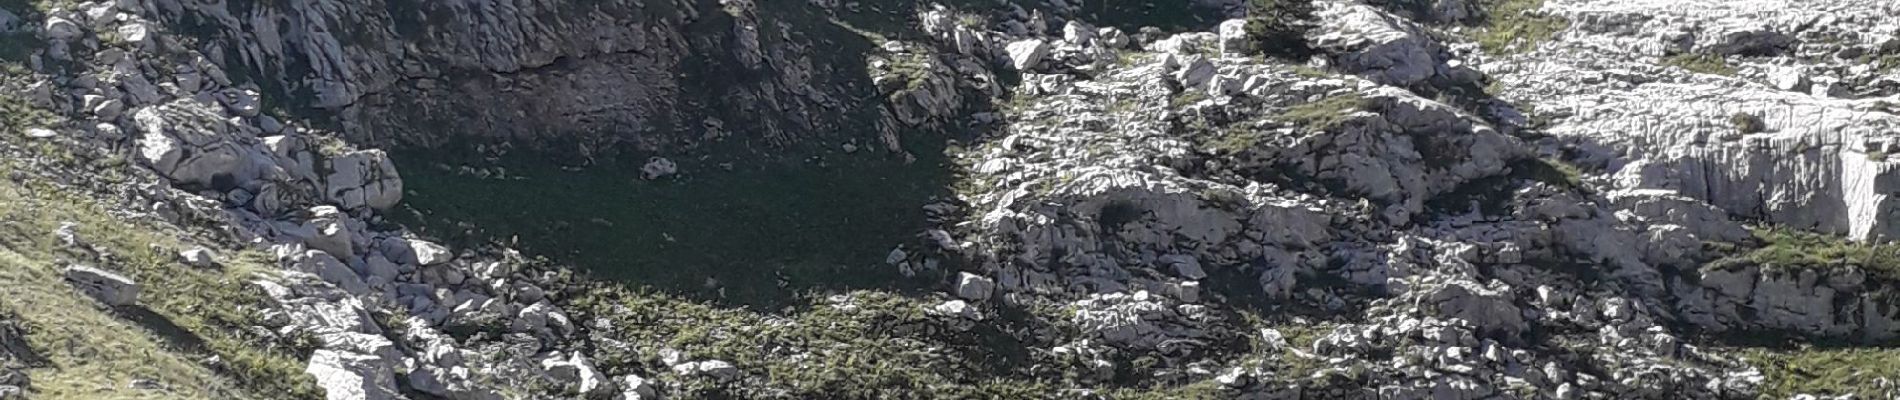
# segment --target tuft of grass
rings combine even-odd
[[[1293,106],[1281,113],[1278,117],[1281,120],[1310,130],[1321,131],[1335,128],[1347,121],[1352,114],[1358,111],[1373,109],[1375,105],[1369,100],[1357,94],[1346,94],[1326,98],[1319,101]]]
[[[1764,372],[1765,379],[1760,398],[1792,398],[1799,394],[1828,396],[1851,395],[1857,398],[1892,398],[1900,393],[1890,381],[1895,377],[1900,377],[1900,349],[1892,348],[1746,348],[1738,349],[1742,359]]]
[[[1263,133],[1242,127],[1230,127],[1216,132],[1214,137],[1204,143],[1203,147],[1216,154],[1237,154],[1253,148],[1263,139]]]
[[[1538,44],[1548,40],[1569,27],[1569,20],[1557,16],[1542,14],[1538,11],[1544,5],[1544,0],[1481,0],[1481,5],[1489,15],[1476,35],[1476,39],[1483,51],[1493,54],[1512,54],[1524,52],[1535,48]]]
[[[1843,237],[1821,234],[1786,228],[1758,228],[1753,230],[1754,243],[1740,245],[1726,244],[1715,244],[1716,248],[1732,248],[1731,254],[1706,264],[1703,268],[1720,269],[1756,265],[1766,268],[1823,268],[1850,265],[1860,266],[1871,275],[1886,279],[1900,279],[1900,244],[1870,244],[1853,242]]]
[[[1705,74],[1727,76],[1734,76],[1737,72],[1727,61],[1724,57],[1718,55],[1703,53],[1686,53],[1667,58],[1663,61],[1664,65],[1678,67],[1692,72]]]
[[[1320,69],[1305,65],[1295,65],[1290,67],[1290,71],[1297,76],[1312,79],[1324,79],[1332,77],[1332,75],[1325,71]]]
[[[29,371],[36,392],[49,398],[125,398],[138,397],[314,399],[322,396],[304,369],[305,350],[258,335],[249,329],[262,318],[253,306],[262,302],[262,295],[245,283],[270,267],[268,258],[251,252],[226,260],[224,269],[192,269],[176,261],[177,250],[185,248],[182,232],[116,215],[82,193],[39,182],[29,181],[0,185],[0,267],[0,307],[13,310],[34,327],[28,333],[29,343],[52,367]],[[138,306],[113,310],[102,308],[61,281],[57,260],[68,260],[117,271],[145,286]],[[77,236],[108,258],[59,245],[52,233],[64,222],[77,223]],[[129,387],[133,379],[151,380],[165,387],[161,392]],[[0,164],[0,171],[14,167]]]

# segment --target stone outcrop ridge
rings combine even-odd
[[[208,41],[206,62],[223,68],[184,72],[183,79],[245,75],[271,95],[308,103],[286,103],[339,121],[342,132],[356,142],[437,147],[473,143],[531,145],[590,156],[624,150],[661,150],[737,134],[745,139],[786,146],[808,136],[855,135],[869,139],[895,128],[862,132],[865,122],[891,119],[879,102],[863,102],[861,60],[850,60],[848,46],[871,47],[863,38],[840,37],[843,29],[821,22],[828,10],[802,5],[769,5],[779,12],[766,12],[750,0],[695,1],[679,0],[547,1],[512,2],[485,0],[429,1],[416,0],[253,2],[182,0],[135,1],[150,16]]]
[[[1880,71],[1858,57],[1878,50],[1895,36],[1894,5],[1867,1],[1838,1],[1796,5],[1792,2],[1618,1],[1550,1],[1542,12],[1572,20],[1572,28],[1534,51],[1487,60],[1482,67],[1503,83],[1502,97],[1534,106],[1538,114],[1554,119],[1549,133],[1577,142],[1587,163],[1604,166],[1618,187],[1673,190],[1711,203],[1734,214],[1801,228],[1847,235],[1858,240],[1892,240],[1899,236],[1900,159],[1886,157],[1900,149],[1900,117],[1878,105],[1896,95],[1887,82],[1897,80],[1893,71]],[[1733,64],[1734,76],[1710,75],[1662,66],[1664,58],[1685,54],[1707,54]],[[1737,120],[1760,120],[1761,128],[1742,128]]]

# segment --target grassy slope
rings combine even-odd
[[[10,251],[0,250],[0,307],[17,312],[30,327],[27,338],[39,356],[47,358],[52,367],[31,370],[32,388],[43,398],[143,398],[150,397],[189,398],[232,397],[231,382],[218,377],[203,366],[179,354],[164,350],[161,339],[135,325],[115,318],[61,282],[57,268]],[[163,391],[147,391],[133,388],[128,384],[136,379],[153,380],[171,388]]]
[[[253,398],[292,399],[317,398],[320,394],[303,370],[299,352],[283,349],[244,330],[257,319],[253,307],[263,299],[242,282],[271,267],[257,253],[225,258],[223,269],[197,270],[178,264],[174,255],[188,246],[177,229],[116,216],[84,194],[31,180],[0,182],[0,307],[19,313],[28,324],[28,342],[50,364],[30,372],[37,395],[54,399],[77,398]],[[145,285],[139,307],[107,311],[60,280],[57,260],[100,266],[126,275]],[[64,222],[76,222],[81,239],[113,256],[104,263],[91,254],[58,246],[53,233]],[[135,379],[152,380],[166,387],[161,390],[134,389],[129,384]],[[0,177],[19,167],[15,159],[0,162]]]

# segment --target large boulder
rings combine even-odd
[[[1219,42],[1222,54],[1244,56],[1252,53],[1255,47],[1253,38],[1247,33],[1246,28],[1248,22],[1244,19],[1231,19],[1221,23],[1218,28]]]
[[[1008,44],[1005,49],[1012,67],[1020,71],[1032,70],[1049,54],[1050,46],[1047,42],[1039,39],[1025,39]]]
[[[395,168],[394,164],[382,150],[358,150],[329,159],[330,174],[326,178],[327,187],[325,194],[329,199],[345,209],[355,210],[363,208],[386,209],[398,203],[402,196],[402,181]]]
[[[956,290],[957,295],[962,298],[975,301],[987,300],[991,296],[995,286],[994,281],[989,278],[979,275],[967,272],[963,272],[959,274]]]
[[[310,248],[323,251],[338,259],[348,259],[354,256],[354,241],[349,217],[333,206],[320,206],[309,209],[313,217],[289,233],[291,237],[299,239]]]
[[[183,101],[139,109],[132,117],[143,134],[139,139],[139,159],[161,175],[180,185],[211,187],[215,189],[225,190],[252,182],[272,163],[268,157],[248,147],[239,145],[239,130],[221,116],[199,104]]]
[[[142,286],[129,278],[109,271],[93,267],[76,265],[66,268],[63,274],[65,280],[89,296],[109,306],[128,306],[137,303]]]

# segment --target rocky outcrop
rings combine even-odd
[[[1856,266],[1783,266],[1742,264],[1725,268],[1701,270],[1695,279],[1674,283],[1676,294],[1686,321],[1715,332],[1782,332],[1808,336],[1833,338],[1870,343],[1883,342],[1900,336],[1900,306],[1893,281],[1873,276]]]
[[[719,137],[700,122],[707,117],[725,116],[726,129],[745,133],[744,140],[783,145],[811,137],[845,136],[876,137],[875,132],[839,129],[860,125],[856,110],[883,113],[879,102],[861,102],[862,62],[836,50],[863,52],[879,44],[824,22],[825,8],[734,1],[618,0],[602,2],[533,1],[529,2],[377,0],[369,3],[336,1],[261,3],[155,0],[134,2],[127,9],[205,39],[202,49],[222,70],[203,68],[200,76],[240,75],[249,77],[272,95],[294,100],[293,107],[335,116],[346,136],[357,142],[441,147],[485,143],[538,144],[547,149],[592,155],[623,150],[660,150]]]
[[[1573,21],[1572,30],[1537,51],[1487,60],[1482,67],[1502,83],[1503,97],[1530,105],[1554,122],[1548,132],[1577,143],[1587,164],[1605,165],[1621,188],[1673,190],[1740,216],[1763,219],[1785,225],[1845,235],[1860,240],[1888,240],[1895,237],[1895,161],[1889,159],[1900,117],[1872,106],[1876,100],[1839,99],[1832,91],[1807,91],[1803,72],[1792,72],[1766,56],[1795,56],[1819,61],[1792,67],[1812,71],[1852,68],[1855,81],[1870,85],[1881,72],[1835,65],[1835,54],[1885,39],[1859,32],[1892,31],[1890,19],[1873,16],[1893,6],[1874,2],[1842,1],[1812,7],[1778,3],[1669,2],[1637,1],[1606,8],[1601,1],[1552,1],[1541,11]],[[1659,66],[1666,56],[1707,53],[1735,72],[1730,77]],[[1761,126],[1749,128],[1736,121],[1759,120]],[[1769,14],[1785,15],[1767,22],[1757,16]],[[1794,44],[1791,38],[1812,37]]]
[[[1347,2],[1323,2],[1318,16],[1321,21],[1311,38],[1317,47],[1327,52],[1332,62],[1345,72],[1359,75],[1378,83],[1405,88],[1421,86],[1430,87],[1475,87],[1481,85],[1482,75],[1457,59],[1446,45],[1433,38],[1427,28],[1417,23],[1382,13],[1372,6]]]

